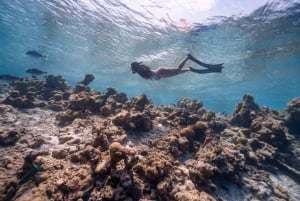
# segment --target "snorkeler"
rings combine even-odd
[[[153,79],[158,80],[161,78],[165,78],[174,76],[190,71],[196,73],[202,74],[213,73],[218,72],[218,73],[222,72],[223,64],[207,64],[200,61],[195,58],[190,54],[186,54],[188,55],[182,60],[178,66],[179,67],[160,67],[154,70],[153,70],[149,67],[145,65],[141,62],[135,62],[131,63],[131,67],[132,73],[137,73],[142,77],[145,79]],[[185,64],[188,60],[190,60],[206,68],[207,69],[196,69],[192,67],[189,67],[189,69],[183,68]]]

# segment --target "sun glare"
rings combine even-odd
[[[155,26],[160,28],[167,27],[171,24],[178,28],[184,29],[193,23],[198,22],[208,17],[210,11],[216,7],[217,0],[165,0],[161,1],[155,0],[138,0],[134,1],[130,0],[120,0],[118,4],[124,6],[124,10],[120,9],[115,9],[115,7],[110,7],[110,15],[115,16],[123,16],[131,15],[130,19],[136,18],[137,19],[148,22]],[[97,10],[96,4],[104,4],[103,0],[79,0],[86,9],[93,11]],[[145,20],[142,20],[144,18]]]

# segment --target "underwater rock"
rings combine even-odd
[[[131,112],[123,111],[113,117],[112,121],[115,125],[120,126],[126,130],[146,131],[147,131],[151,130],[152,126],[152,124],[151,117],[149,113],[145,111],[143,112]]]
[[[66,109],[70,104],[68,100],[68,97],[71,95],[67,92],[55,91],[53,91],[52,94],[49,99],[47,103],[48,104],[48,108],[54,111],[62,111]]]
[[[3,183],[3,185],[0,185],[0,200],[6,201],[10,201],[14,199],[13,198],[16,193],[18,189],[18,184],[17,179],[16,179]]]
[[[100,108],[104,105],[107,98],[107,96],[105,95],[100,95],[100,93],[96,93],[95,91],[95,93],[91,92],[92,93],[89,98],[89,105],[91,112],[95,113],[99,112]]]
[[[110,96],[110,98],[119,103],[125,104],[126,103],[128,99],[126,94],[122,92],[118,93],[117,93]]]
[[[124,130],[119,128],[116,126],[111,125],[106,127],[98,126],[94,127],[92,131],[92,132],[95,137],[93,144],[94,147],[99,149],[102,151],[106,151],[109,149],[109,145],[113,142],[124,143],[127,138],[127,136]]]
[[[99,147],[101,151],[107,151],[109,148],[110,143],[109,142],[107,135],[103,134],[99,134],[101,135],[97,136],[94,142],[94,146],[97,147]]]
[[[206,136],[206,132],[209,128],[207,123],[202,121],[200,121],[196,122],[196,123],[192,125],[192,129],[194,130],[194,134],[193,138],[198,141],[203,142],[204,142]]]
[[[287,109],[288,113],[288,117],[286,121],[286,123],[288,127],[290,132],[294,134],[299,134],[300,132],[300,98],[298,98],[291,100],[288,104]]]
[[[212,166],[214,170],[212,173],[224,176],[232,176],[237,173],[237,171],[241,168],[242,168],[245,163],[245,156],[238,150],[233,149],[229,146],[225,144],[220,144],[220,142],[217,142],[216,139],[211,138],[207,138],[206,141],[208,142],[204,142],[204,146],[200,146],[196,154],[196,160],[199,161],[204,161],[210,165],[208,166]],[[209,171],[212,168],[208,168]]]
[[[186,127],[180,130],[180,132],[179,132],[181,136],[185,137],[190,140],[192,140],[194,137],[195,133],[194,129],[190,126],[188,127]]]
[[[187,160],[185,163],[186,168],[189,170],[189,178],[196,183],[202,184],[207,183],[208,179],[215,174],[216,169],[217,168],[212,165],[201,160],[195,160],[189,159],[191,160]]]
[[[152,101],[148,100],[147,96],[144,94],[141,95],[133,98],[132,98],[128,104],[128,106],[131,110],[138,111],[143,111],[145,109],[146,105],[150,104],[151,102]]]
[[[93,74],[86,74],[84,80],[81,81],[76,84],[74,91],[74,93],[78,93],[84,91],[89,92],[91,90],[88,86],[95,78]]]
[[[26,108],[43,107],[47,106],[48,102],[45,101],[51,100],[48,107],[55,109],[56,111],[60,111],[65,106],[62,100],[66,100],[70,94],[70,87],[66,84],[64,80],[61,76],[57,76],[49,75],[46,80],[42,79],[25,78],[17,81],[12,82],[11,85],[14,89],[7,98],[3,101],[5,104],[9,104],[19,108]]]
[[[61,91],[56,90],[52,91],[52,96],[49,100],[53,99],[55,101],[60,101],[64,99],[64,95],[62,91]]]
[[[82,163],[80,164],[88,163],[88,162],[94,165],[96,165],[98,162],[100,158],[100,151],[89,145],[83,150],[78,152],[71,155],[70,156],[70,161],[74,163]]]
[[[135,149],[128,148],[123,146],[119,143],[118,142],[114,142],[109,146],[109,150],[111,166],[114,168],[117,164],[119,161],[124,160],[125,164],[125,167],[128,163],[128,160],[129,156],[137,154]]]
[[[67,157],[69,155],[68,150],[62,149],[58,150],[56,150],[52,151],[52,157],[56,159],[63,159]]]
[[[206,133],[208,129],[207,123],[200,121],[198,121],[198,122],[192,125],[178,129],[177,129],[170,133],[166,136],[160,139],[153,142],[153,146],[161,150],[163,150],[171,154],[175,157],[181,156],[189,152],[193,152],[199,148],[204,141],[206,137]]]
[[[69,106],[72,110],[76,111],[80,110],[82,111],[86,109],[87,109],[89,101],[89,93],[87,92],[81,92],[77,94],[71,94],[69,98],[70,104],[70,106]]]
[[[3,102],[3,103],[11,105],[18,108],[34,108],[36,106],[34,102],[34,99],[30,99],[27,97],[23,95],[24,96],[21,96],[14,98],[11,96],[7,97]]]
[[[95,178],[99,178],[101,182],[105,179],[106,185],[101,189],[99,193],[92,192],[91,195],[99,199],[101,198],[109,200],[123,200],[126,198],[134,197],[136,201],[140,193],[137,193],[138,191],[135,186],[132,171],[132,166],[135,159],[136,150],[134,149],[122,146],[119,142],[113,142],[109,147],[109,160],[105,160],[105,157],[104,157],[97,161],[93,174]]]
[[[13,111],[13,107],[9,105],[1,104],[0,105],[0,113],[4,114],[7,113],[11,113]]]
[[[180,201],[214,201],[215,199],[206,193],[204,192],[200,192],[196,190],[189,190],[187,191],[180,191],[175,194],[175,200]]]
[[[56,116],[56,120],[57,120],[59,125],[64,125],[72,123],[76,118],[80,118],[84,116],[85,114],[80,111],[74,111],[70,109],[67,110],[62,112],[59,112]]]
[[[289,131],[298,124],[299,99],[292,100],[286,111],[277,111],[264,107],[261,111],[251,95],[245,95],[242,103],[239,103],[232,117],[204,110],[202,101],[182,99],[176,105],[154,106],[145,94],[128,100],[125,93],[119,93],[115,88],[109,88],[103,93],[93,90],[74,92],[66,85],[62,77],[50,76],[50,80],[22,79],[9,89],[9,97],[15,101],[25,98],[36,107],[42,107],[37,102],[43,103],[46,109],[30,109],[20,110],[4,104],[0,104],[0,144],[6,144],[2,149],[4,157],[0,157],[0,200],[102,200],[243,200],[252,199],[295,200],[299,175],[299,149],[297,136],[289,135]],[[44,150],[43,154],[38,151],[26,154],[31,149]],[[9,131],[17,131],[16,135],[7,135]],[[54,80],[59,82],[60,87],[55,86]],[[49,108],[60,112],[49,112]],[[13,137],[7,141],[5,137]],[[89,83],[78,83],[84,85]]]
[[[133,167],[134,171],[141,177],[147,179],[145,180],[153,182],[157,184],[159,183],[159,181],[163,180],[165,176],[167,176],[168,173],[172,165],[172,157],[160,152],[155,152],[155,150],[152,150],[145,156],[141,158],[140,159],[137,164]]]
[[[75,111],[80,111],[84,112],[88,111],[94,113],[99,113],[104,116],[108,116],[113,115],[120,111],[123,106],[127,100],[126,94],[122,93],[117,93],[117,91],[113,88],[108,88],[106,93],[105,94],[101,94],[98,92],[94,90],[84,90],[70,95],[69,100],[70,104],[68,108],[69,108]]]
[[[120,112],[125,108],[125,104],[127,100],[127,98],[125,94],[123,93],[116,93],[106,98],[105,106],[104,104],[100,109],[100,114],[106,117],[113,115]]]
[[[113,87],[108,87],[106,90],[105,96],[106,95],[108,97],[117,93],[117,90]]]
[[[260,140],[267,143],[279,148],[283,146],[284,146],[288,145],[289,141],[286,135],[283,127],[279,122],[272,119],[271,118],[265,119],[259,117],[254,119],[253,120],[250,126],[251,131],[256,132],[251,134],[256,137]]]
[[[89,195],[93,187],[93,180],[87,167],[78,168],[74,167],[73,167],[69,169],[68,174],[62,175],[56,182],[56,187],[63,195],[63,200],[78,200],[82,199],[88,195]]]
[[[17,81],[12,82],[11,84],[15,90],[17,90],[20,94],[21,95],[25,95],[29,92],[33,92],[38,93],[42,91],[45,83],[45,81],[41,79],[34,79],[28,78],[24,78]]]
[[[76,84],[74,91],[74,93],[79,93],[85,91],[85,92],[89,92],[91,89],[87,86],[83,84]]]
[[[31,144],[30,142],[28,146],[33,149],[39,148],[39,147],[45,143],[45,140],[44,139],[40,137],[36,137]]]
[[[225,129],[228,127],[230,127],[229,122],[222,116],[213,116],[215,117],[211,119],[213,120],[209,120],[208,124],[209,128],[211,128],[214,132],[219,133],[220,133]]]
[[[198,100],[182,99],[178,101],[177,104],[178,107],[188,109],[186,110],[197,112],[201,107],[202,109],[203,105],[202,101]]]
[[[17,141],[18,141],[20,137],[20,133],[18,131],[14,130],[8,130],[0,128],[0,146],[10,146],[15,145]]]
[[[128,170],[125,169],[121,170],[112,170],[110,174],[111,175],[107,180],[107,185],[98,191],[93,191],[90,195],[96,199],[94,200],[129,200],[139,200],[141,194],[139,189],[134,185],[133,176]]]
[[[10,97],[15,98],[19,97],[21,95],[19,91],[17,90],[12,90],[10,93]]]
[[[107,117],[108,116],[110,116],[115,114],[119,112],[121,112],[122,108],[123,108],[123,104],[117,101],[112,97],[114,97],[116,98],[119,93],[117,93],[112,95],[106,99],[105,105],[100,108],[100,114]]]
[[[52,90],[51,91],[55,90],[66,91],[71,89],[70,87],[65,81],[63,77],[59,75],[57,76],[52,75],[48,75],[46,79],[46,82],[44,87],[48,90]]]
[[[84,78],[85,79],[77,83],[78,84],[82,84],[86,86],[90,84],[95,78],[93,74],[86,74]]]
[[[185,108],[181,108],[177,107],[167,113],[167,121],[173,126],[177,125],[181,126],[185,126],[193,124],[200,120],[204,120],[206,121],[208,120],[207,116],[205,115],[209,114],[204,110],[202,111],[203,108],[200,108],[201,112],[193,111],[191,111]],[[208,118],[213,118],[213,116],[212,116]],[[213,112],[212,114],[214,114]]]
[[[102,160],[98,162],[95,167],[93,171],[93,174],[96,176],[100,176],[101,178],[105,177],[110,173],[111,169],[111,164],[108,162],[104,160]]]
[[[107,105],[109,104],[102,106],[99,111],[101,115],[105,116],[106,117],[107,117],[114,114],[115,112],[114,107],[111,105]]]
[[[62,136],[58,137],[59,144],[63,144],[73,139],[73,138],[74,137],[70,136],[65,135],[67,136]]]
[[[249,95],[250,94],[245,94],[243,97],[243,101],[238,103],[230,119],[230,121],[232,124],[248,128],[251,124],[252,121],[256,114],[256,113],[260,111],[259,107],[255,102],[253,96]]]
[[[213,198],[203,191],[199,187],[200,182],[198,181],[194,183],[191,179],[192,175],[190,173],[189,169],[187,169],[185,165],[182,164],[177,166],[173,166],[169,173],[167,177],[164,178],[161,182],[157,184],[157,193],[160,199],[165,200],[214,200]],[[207,182],[204,184],[207,185]]]

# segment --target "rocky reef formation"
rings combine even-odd
[[[18,108],[25,108],[44,107],[48,106],[49,108],[57,111],[62,110],[66,105],[64,101],[67,100],[72,92],[70,87],[66,83],[62,76],[57,76],[49,75],[45,80],[41,79],[31,78],[22,78],[16,81],[11,82],[13,89],[3,102],[3,103],[11,105]]]
[[[89,200],[117,201],[150,200],[206,201],[213,200],[300,200],[300,191],[299,98],[291,101],[286,110],[278,111],[266,107],[260,108],[251,95],[246,94],[231,115],[227,116],[206,110],[200,100],[180,99],[177,104],[172,106],[154,106],[145,94],[128,99],[126,94],[111,88],[102,93],[87,87],[95,76],[87,74],[83,81],[77,83],[74,89],[70,88],[60,76],[48,76],[47,80],[25,79],[14,82],[6,91],[10,92],[0,105],[0,147],[2,155],[0,159],[0,200],[35,200]]]
[[[75,89],[74,88],[74,93],[78,93],[82,91],[90,91],[90,88],[87,86],[95,79],[94,75],[90,74],[86,74],[84,78],[85,79],[77,83]]]
[[[298,98],[299,99],[294,99],[292,100],[288,103],[287,110],[289,114],[286,121],[287,126],[292,133],[297,134],[299,135],[300,131],[300,99]]]

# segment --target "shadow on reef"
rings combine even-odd
[[[93,75],[87,74],[83,81],[77,83],[74,89],[70,88],[61,76],[50,75],[44,80],[25,78],[11,83],[10,93],[2,102],[0,109],[3,114],[8,115],[15,111],[10,105],[16,108],[43,108],[55,111],[55,121],[58,127],[58,145],[48,144],[46,140],[40,140],[27,149],[35,151],[24,155],[23,164],[16,168],[15,178],[5,180],[0,190],[0,200],[22,200],[24,194],[30,194],[32,200],[101,200],[105,201],[116,200],[176,200],[181,201],[266,199],[281,200],[289,200],[300,195],[295,195],[281,184],[275,182],[268,174],[279,175],[283,173],[291,178],[296,184],[300,185],[300,155],[297,151],[299,132],[300,99],[294,99],[288,105],[287,110],[279,111],[259,107],[252,96],[248,94],[244,95],[242,102],[238,103],[232,115],[226,116],[205,110],[201,101],[197,100],[182,99],[174,106],[154,106],[144,93],[129,100],[124,93],[119,93],[113,88],[109,88],[103,93],[90,89],[87,85],[95,79]],[[1,120],[0,135],[0,148],[10,153],[19,146],[26,144],[27,130],[5,127]],[[146,143],[136,141],[132,144],[135,135],[148,139]],[[49,152],[39,148],[43,145],[53,146]],[[4,171],[8,164],[1,166]],[[67,134],[63,134],[66,129]]]

